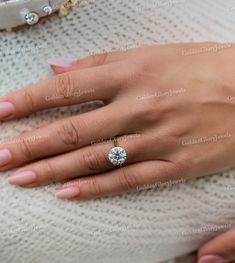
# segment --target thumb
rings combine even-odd
[[[198,263],[218,263],[231,262],[231,261],[235,260],[235,229],[232,230],[221,235],[210,241],[199,250],[198,255],[199,260]]]

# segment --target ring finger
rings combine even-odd
[[[108,171],[113,169],[114,165],[108,160],[108,153],[114,146],[112,141],[108,141],[103,143],[99,143],[89,146],[61,155],[33,163],[18,170],[15,175],[9,178],[9,183],[29,187],[39,186],[74,178],[91,175]],[[154,159],[157,158],[147,151],[151,144],[151,140],[147,140],[143,138],[143,135],[135,135],[124,136],[118,138],[121,148],[123,145],[127,155],[126,165],[141,161]]]

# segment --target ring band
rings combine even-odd
[[[121,166],[125,163],[127,158],[127,154],[125,150],[122,147],[118,146],[118,143],[117,138],[115,138],[113,139],[114,147],[109,151],[108,158],[111,164],[113,164],[115,166]]]

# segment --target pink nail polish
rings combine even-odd
[[[0,119],[3,119],[11,115],[12,113],[13,115],[14,109],[14,105],[12,103],[8,102],[0,102]]]
[[[61,58],[51,58],[53,59],[49,59],[48,62],[51,66],[55,66],[65,68],[71,67],[73,65],[73,61]]]
[[[0,150],[0,167],[1,167],[8,164],[12,159],[12,157],[10,151],[7,149],[2,149],[4,150]]]
[[[213,255],[207,255],[209,256],[204,256],[199,259],[198,263],[224,263],[225,261],[220,257]]]
[[[67,188],[63,189],[56,193],[56,197],[60,199],[71,199],[77,197],[79,195],[80,191],[78,187],[69,187],[71,188]]]
[[[30,184],[35,182],[36,180],[36,174],[34,172],[30,171],[26,171],[18,173],[13,176],[12,176],[8,179],[8,183],[15,185],[22,186]]]
[[[63,184],[63,188],[67,188],[74,187],[78,186],[80,183],[81,179],[75,179],[69,182],[67,182]]]

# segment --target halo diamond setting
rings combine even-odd
[[[111,163],[115,166],[120,166],[124,164],[127,158],[127,155],[125,150],[121,147],[115,147],[111,149],[108,155],[108,158]]]

